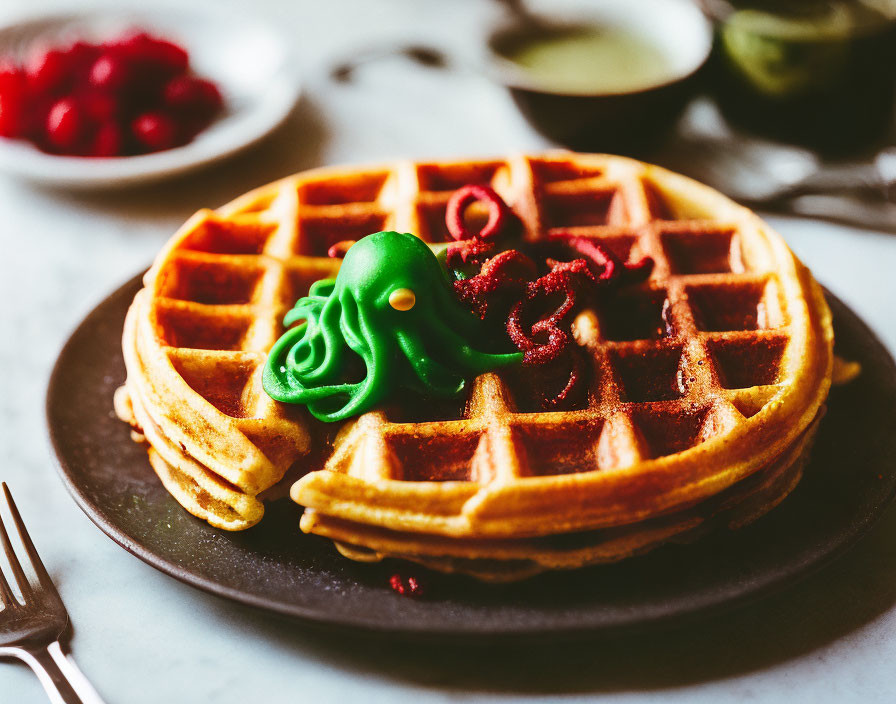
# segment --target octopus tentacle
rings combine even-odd
[[[438,325],[430,325],[426,330],[428,334],[432,336],[448,359],[468,372],[479,374],[503,366],[519,363],[522,359],[522,353],[518,352],[508,353],[489,353],[476,350],[467,343],[466,339],[451,329]]]
[[[264,374],[264,385],[269,394],[278,401],[306,404],[314,415],[324,420],[329,419],[322,416],[334,416],[339,413],[320,408],[322,401],[342,395],[355,399],[369,381],[328,385],[308,385],[299,373],[291,373],[282,378],[273,373],[279,366],[285,366],[281,361],[286,350],[288,356],[293,352],[289,348],[295,344],[295,339],[305,334],[303,325],[289,331],[275,344],[270,353],[273,363],[265,367]]]
[[[341,297],[342,305],[342,314],[340,318],[340,330],[348,346],[362,358],[366,365],[370,355],[370,345],[361,328],[358,306],[357,302],[352,295],[346,293]]]
[[[336,283],[336,278],[329,278],[327,279],[320,279],[311,284],[309,291],[309,297],[318,297],[325,301],[328,299],[335,289]]]
[[[343,394],[350,396],[357,394],[358,390],[365,382],[355,382],[321,386],[305,386],[296,378],[296,385],[298,389],[296,393],[296,397],[301,403],[310,405],[313,403]]]
[[[473,348],[486,330],[481,321],[457,301],[447,275],[424,242],[409,234],[382,232],[359,240],[346,254],[337,279],[318,281],[286,317],[287,324],[302,323],[284,334],[271,351],[264,371],[263,386],[277,400],[305,404],[312,415],[323,421],[337,421],[374,409],[398,388],[438,397],[455,397],[462,392],[470,376],[522,360],[522,353],[492,354]],[[355,360],[367,367],[361,381],[352,381]],[[395,292],[403,293],[402,302],[392,302]]]
[[[322,345],[324,341],[316,331],[317,327],[314,323],[305,323],[308,333],[288,354],[286,360],[287,366],[292,369],[294,374],[300,375],[318,366],[323,355]]]
[[[339,334],[339,321],[341,314],[341,306],[338,298],[330,298],[324,307],[320,317],[319,324],[320,335],[324,341],[324,356],[316,368],[304,374],[304,382],[322,382],[329,378],[334,380],[341,371],[344,359],[344,342]]]
[[[275,344],[270,351],[268,361],[263,372],[263,385],[268,394],[276,400],[283,402],[299,402],[300,389],[296,390],[295,375],[290,371],[289,360],[299,347],[307,332],[307,323],[288,330]]]
[[[379,403],[389,391],[388,377],[391,372],[390,358],[383,346],[377,343],[376,339],[369,336],[370,328],[365,312],[359,309],[358,313],[360,328],[368,331],[367,338],[369,354],[365,361],[367,368],[367,374],[364,380],[355,384],[341,386],[351,388],[348,402],[337,410],[328,410],[323,403],[308,403],[309,409],[316,418],[326,421],[336,421],[345,419]],[[340,387],[331,386],[320,391],[334,390]],[[333,396],[338,394],[327,394]]]
[[[438,311],[443,321],[438,321],[435,326],[429,326],[448,330],[455,331],[460,338],[474,338],[481,334],[483,329],[480,320],[468,310],[458,306],[452,290],[448,288],[438,287],[435,293],[435,307]]]
[[[300,299],[292,309],[285,315],[283,324],[289,326],[301,320],[311,318],[318,319],[326,301],[325,298],[308,296]]]
[[[445,365],[431,358],[427,353],[418,335],[401,330],[396,330],[395,335],[396,341],[410,364],[411,369],[427,391],[439,396],[451,397],[455,396],[463,390],[466,380],[461,376],[453,372]]]
[[[297,329],[304,332],[287,357],[287,365],[297,373],[302,373],[317,366],[322,355],[320,347],[319,324],[319,317],[323,304],[320,300],[305,298],[300,300],[284,319],[284,324],[289,325],[299,320],[305,320]]]

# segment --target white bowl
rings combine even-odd
[[[219,118],[184,146],[145,155],[103,158],[61,156],[44,153],[27,141],[0,138],[0,169],[42,184],[73,188],[102,188],[123,186],[158,180],[220,160],[256,142],[279,126],[290,112],[298,99],[300,88],[292,55],[284,38],[274,30],[251,19],[217,10],[213,13],[194,10],[131,10],[110,9],[26,19],[0,27],[0,56],[11,53],[20,56],[26,48],[36,42],[62,43],[75,38],[99,40],[115,36],[129,29],[140,28],[177,42],[189,52],[191,67],[200,75],[215,81],[224,96],[225,110]]]

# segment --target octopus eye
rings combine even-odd
[[[408,311],[416,304],[416,297],[414,291],[408,288],[400,288],[391,292],[388,300],[391,307],[399,311]]]

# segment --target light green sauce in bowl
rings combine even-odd
[[[523,72],[528,80],[558,92],[597,94],[627,93],[666,83],[676,78],[673,64],[664,50],[649,39],[623,28],[593,26],[557,34],[533,37],[508,49],[504,56]]]

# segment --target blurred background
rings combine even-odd
[[[259,156],[251,162],[268,166],[234,188],[252,185],[315,163],[471,154],[482,155],[555,146],[635,155],[687,173],[758,209],[822,216],[885,229],[896,223],[891,184],[895,180],[896,0],[457,0],[453,2],[196,2],[149,8],[133,5],[8,0],[6,27],[0,30],[0,56],[19,62],[30,106],[10,128],[14,97],[0,75],[0,136],[0,168],[51,185],[80,189],[158,181],[225,156],[265,137],[284,164]],[[188,78],[142,77],[121,64],[129,33],[144,31],[189,54]],[[64,66],[85,65],[65,90],[51,80],[62,72],[49,57]],[[301,89],[301,97],[287,128],[275,132]],[[168,150],[156,159],[118,159]],[[102,117],[111,111],[118,111],[115,125]],[[159,93],[158,105],[147,98],[151,89]]]

